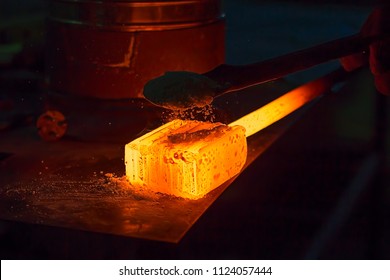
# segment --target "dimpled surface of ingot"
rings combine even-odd
[[[244,127],[238,126],[231,127],[220,123],[212,123],[183,120],[174,120],[136,139],[125,146],[125,155],[126,175],[132,185],[144,187],[156,192],[164,193],[186,198],[197,199],[203,196],[240,172],[245,163],[247,154],[247,147]]]

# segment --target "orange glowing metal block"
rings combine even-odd
[[[245,163],[247,154],[247,147],[246,138],[254,134],[288,115],[330,89],[332,85],[341,75],[338,70],[328,75],[303,85],[289,92],[260,108],[227,125],[194,121],[174,120],[139,138],[126,145],[125,154],[126,174],[132,184],[138,186],[144,186],[153,191],[194,199],[200,198],[240,172]]]
[[[210,123],[195,121],[174,120],[160,127],[129,143],[125,147],[125,153],[126,175],[132,185],[143,186],[153,191],[193,199],[198,199],[239,173],[245,163],[247,154],[247,147],[244,127],[238,126],[229,126],[218,123]]]

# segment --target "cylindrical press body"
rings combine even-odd
[[[172,0],[168,1],[122,0],[50,0],[47,36],[47,66],[46,76],[50,91],[61,94],[106,99],[142,98],[143,85],[149,80],[161,75],[167,71],[183,70],[201,73],[207,71],[224,62],[224,24],[220,0]]]

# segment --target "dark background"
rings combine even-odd
[[[375,105],[377,94],[373,88],[370,75],[367,71],[345,88],[341,96],[324,99],[315,106],[260,158],[238,178],[236,183],[210,208],[180,243],[175,245],[73,230],[5,221],[0,222],[0,256],[4,259],[45,259],[56,258],[65,259],[200,258],[218,258],[293,259],[312,258],[335,259],[373,259],[390,257],[390,226],[389,221],[390,185],[389,126],[383,129],[387,133],[386,150],[382,151],[385,163],[375,176],[381,181],[371,180],[369,186],[362,191],[345,218],[332,228],[330,234],[326,235],[328,222],[340,201],[347,204],[342,198],[350,185],[357,184],[361,164],[371,154],[375,124]],[[226,15],[226,61],[232,64],[244,64],[277,56],[329,40],[356,33],[373,7],[374,1],[306,1],[275,1],[225,0],[224,4]],[[0,4],[0,102],[9,91],[32,91],[42,88],[43,56],[45,43],[44,28],[45,2],[29,0],[18,1],[2,0]],[[298,84],[323,74],[336,66],[336,62],[287,77],[289,82]],[[0,114],[5,114],[5,104],[0,110]],[[25,70],[14,74],[13,69]],[[267,192],[263,193],[259,188],[266,188]],[[246,187],[244,193],[239,187]]]

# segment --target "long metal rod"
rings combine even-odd
[[[246,131],[246,136],[248,137],[254,134],[288,115],[317,97],[329,91],[335,84],[344,80],[351,74],[355,72],[347,72],[341,68],[340,68],[322,77],[298,87],[260,108],[250,113],[231,123],[230,124],[231,126],[238,125],[245,127]]]

